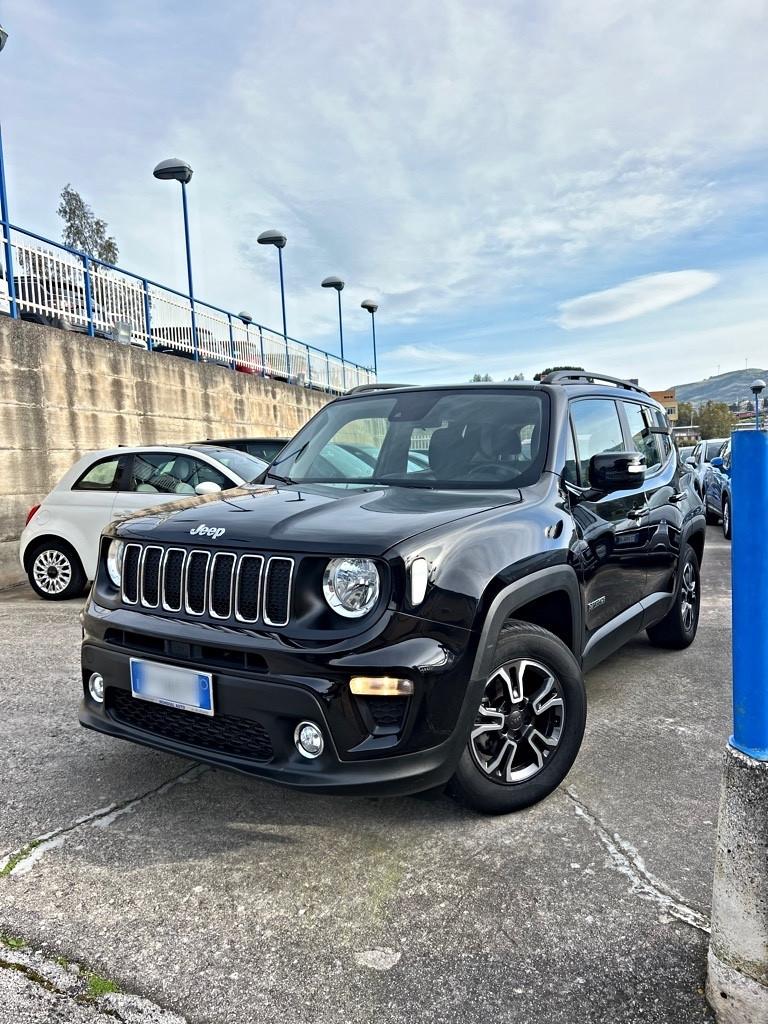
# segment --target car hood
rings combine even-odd
[[[440,491],[392,487],[329,493],[329,487],[241,487],[214,496],[194,497],[135,513],[112,524],[112,533],[125,539],[145,539],[163,543],[192,544],[285,551],[318,551],[381,554],[396,543],[448,523],[522,500],[520,490],[490,491]]]

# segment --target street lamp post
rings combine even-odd
[[[371,315],[372,332],[373,352],[374,375],[377,376],[377,360],[376,345],[375,322],[375,314],[378,309],[378,304],[370,299],[366,299],[361,304],[361,308],[367,310]]]
[[[755,408],[755,429],[760,431],[760,396],[766,386],[765,381],[761,379],[755,379],[751,385],[750,388],[754,396]]]
[[[282,249],[285,247],[287,240],[286,236],[277,230],[272,229],[262,232],[257,239],[258,244],[267,245],[274,245],[277,249],[278,253],[281,297],[283,333],[286,344],[288,339],[287,332],[284,281],[282,255]]]
[[[18,318],[18,311],[16,297],[10,231],[10,226],[5,179],[2,139],[2,132],[0,127],[0,230],[2,230],[5,268],[11,317]],[[4,48],[9,34],[0,25],[0,52]]]
[[[162,161],[154,168],[153,175],[160,180],[175,180],[180,182],[182,191],[182,198],[189,294],[191,309],[191,319],[194,347],[195,360],[199,360],[199,347],[195,311],[190,244],[186,187],[193,175],[193,170],[187,163],[181,160],[172,158]]]
[[[344,362],[343,331],[341,304],[341,292],[344,288],[345,284],[343,280],[337,276],[328,276],[321,283],[321,287],[326,288],[332,288],[337,291],[338,303],[339,326],[340,340],[340,352],[342,363]]]

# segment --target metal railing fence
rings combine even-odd
[[[373,370],[341,359],[324,351],[215,306],[194,299],[194,327],[191,301],[188,295],[92,257],[12,224],[7,237],[0,223],[0,313],[13,315],[14,296],[17,316],[103,338],[130,338],[130,343],[154,351],[163,352],[334,393],[376,381]],[[3,251],[9,251],[13,270],[12,279],[4,269]]]

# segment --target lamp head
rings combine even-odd
[[[193,173],[192,168],[185,162],[176,158],[172,158],[159,162],[154,169],[153,175],[160,180],[176,180],[184,184],[190,183]]]
[[[258,244],[267,245],[274,245],[278,248],[282,249],[286,245],[287,239],[285,235],[274,229],[270,229],[261,233],[257,239]]]
[[[242,311],[238,313],[238,317],[247,325],[253,322],[253,318],[251,314],[246,311]]]
[[[0,52],[4,47],[8,37],[7,31],[0,25]]]
[[[343,280],[337,276],[328,276],[321,283],[321,287],[326,288],[333,288],[339,292],[343,289],[345,285]]]
[[[373,315],[377,311],[378,307],[377,303],[370,299],[367,299],[361,302],[361,307],[369,312]]]
[[[766,385],[764,380],[760,379],[755,379],[750,386],[750,388],[755,397],[759,396],[764,389]]]

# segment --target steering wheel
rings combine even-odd
[[[504,465],[497,462],[488,462],[475,465],[469,471],[467,475],[468,479],[475,479],[479,476],[488,475],[494,480],[509,480],[520,475],[519,472],[509,465]]]

